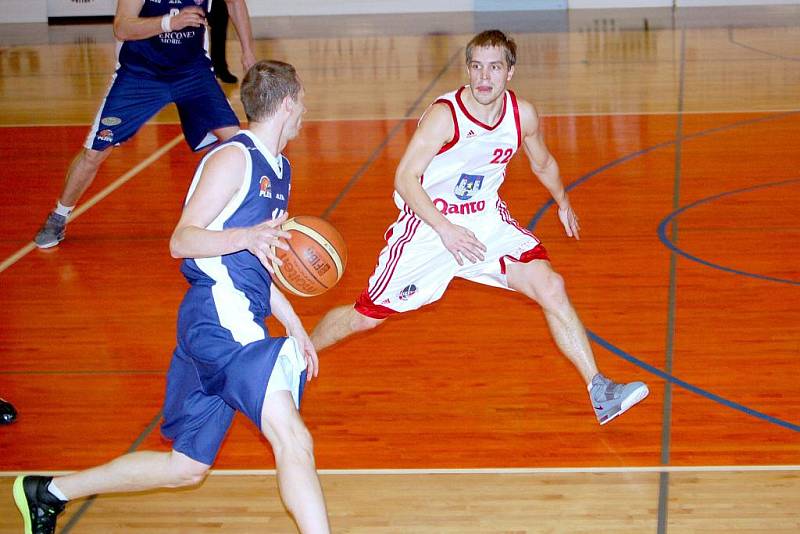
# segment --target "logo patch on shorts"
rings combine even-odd
[[[403,301],[406,301],[416,293],[417,289],[415,285],[413,284],[407,286],[398,294],[398,298]]]
[[[121,124],[122,120],[121,119],[117,117],[109,116],[110,117],[105,117],[101,119],[100,123],[106,126],[115,126]]]
[[[467,200],[474,196],[474,194],[481,189],[482,183],[484,176],[480,175],[476,175],[462,174],[458,180],[454,192],[455,196],[461,200]]]
[[[106,129],[99,131],[97,135],[97,139],[102,141],[109,142],[109,143],[113,142],[113,132],[109,129]]]

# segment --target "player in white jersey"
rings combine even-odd
[[[468,45],[465,53],[470,84],[437,99],[425,112],[397,168],[395,179],[395,200],[401,212],[385,236],[387,241],[366,289],[353,306],[342,306],[329,311],[310,336],[318,351],[354,333],[376,327],[392,314],[413,310],[439,299],[454,276],[519,292],[540,304],[557,346],[575,366],[586,383],[598,423],[605,424],[647,396],[649,388],[642,382],[618,384],[600,375],[584,328],[567,295],[562,277],[552,269],[546,250],[535,236],[517,224],[498,195],[508,161],[520,147],[524,149],[535,175],[558,204],[558,215],[567,235],[578,239],[580,226],[560,177],[558,165],[545,144],[535,107],[506,88],[514,73],[516,44],[498,29],[477,34]]]

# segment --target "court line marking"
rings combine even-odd
[[[646,116],[662,116],[682,114],[687,115],[743,114],[791,113],[800,112],[800,108],[792,107],[786,108],[756,110],[752,109],[730,110],[721,109],[715,110],[652,111],[580,112],[548,113],[538,113],[541,118],[584,117]],[[407,115],[401,116],[329,118],[303,119],[303,123],[354,122],[415,120],[418,118]],[[0,128],[71,127],[90,127],[88,121],[78,123],[50,123],[0,124]],[[159,126],[163,125],[180,126],[180,121],[153,121],[146,124],[150,126]],[[410,109],[412,111],[418,103],[417,101]]]
[[[179,134],[128,171],[116,179],[102,190],[76,208],[70,217],[69,222],[72,222],[89,209],[118,189],[139,173],[173,148],[184,138],[183,134]],[[0,263],[0,274],[13,265],[29,253],[37,248],[32,241],[26,245]]]
[[[668,374],[673,375],[673,366],[676,304],[677,292],[677,256],[672,252],[669,256],[669,280],[664,368]],[[669,465],[670,459],[672,408],[672,384],[666,381],[662,406],[661,448],[660,455],[661,465]],[[673,181],[673,210],[680,206],[680,194],[683,136],[683,114],[678,114],[676,118]],[[659,477],[659,486],[657,502],[657,534],[665,534],[667,530],[669,509],[669,472],[660,472]],[[680,34],[678,97],[676,106],[679,112],[684,108],[685,80],[686,29],[682,27]],[[671,236],[674,241],[678,242],[678,220],[671,225]]]
[[[675,384],[691,392],[745,414],[791,430],[800,433],[800,425],[789,422],[753,409],[725,398],[693,385],[670,374],[624,351],[587,328],[587,334],[591,340],[621,358],[667,381]],[[586,173],[566,186],[566,190],[570,191],[592,178],[616,166],[657,150],[668,147],[677,142],[673,139],[627,154]],[[744,126],[777,120],[797,115],[797,111],[764,117],[741,120],[734,123],[697,132],[683,137],[682,141],[703,137]],[[554,204],[554,200],[550,199],[544,203],[534,215],[526,227],[533,232],[537,223]]]
[[[317,473],[324,476],[420,475],[530,475],[553,474],[624,474],[647,473],[715,473],[754,472],[800,472],[800,465],[787,464],[789,465],[713,465],[691,466],[637,466],[615,467],[552,467],[530,468],[420,468],[398,469],[318,469]],[[209,474],[215,476],[268,476],[277,474],[274,469],[210,469]],[[32,475],[65,476],[77,471],[64,470],[60,471],[0,471],[0,478],[14,477],[25,474]]]
[[[661,242],[671,251],[699,264],[736,275],[749,277],[760,280],[795,285],[800,285],[800,280],[795,280],[769,276],[728,267],[705,260],[689,253],[667,237],[665,228],[671,222],[685,212],[695,207],[729,196],[756,191],[763,189],[800,183],[800,178],[793,178],[724,192],[706,197],[676,209],[664,218],[658,227],[657,234]]]

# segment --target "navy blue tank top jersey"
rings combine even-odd
[[[273,157],[260,141],[249,131],[243,130],[213,150],[202,160],[195,174],[187,199],[193,194],[207,159],[216,151],[231,145],[239,147],[246,156],[246,167],[241,188],[220,213],[208,226],[208,230],[220,230],[239,227],[249,227],[277,217],[287,210],[290,189],[291,171],[288,160],[281,155]],[[218,311],[238,309],[242,313],[246,309],[257,317],[264,318],[270,314],[269,308],[271,277],[257,257],[245,250],[225,255],[199,259],[183,259],[181,271],[192,286],[213,286],[212,293]]]
[[[205,27],[187,27],[180,30],[163,33],[146,39],[126,41],[122,42],[119,51],[118,60],[120,67],[141,75],[167,79],[181,76],[187,72],[199,68],[210,68],[211,64],[208,54],[208,44]],[[171,12],[175,14],[181,9],[191,6],[202,8],[207,16],[211,1],[225,1],[223,0],[144,0],[139,17],[161,17]]]

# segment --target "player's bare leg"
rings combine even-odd
[[[633,382],[626,384],[615,383],[598,372],[595,360],[585,329],[567,295],[563,278],[553,270],[549,262],[544,260],[536,260],[528,263],[511,263],[507,269],[507,278],[510,287],[536,301],[542,308],[552,336],[562,353],[570,360],[580,373],[588,387],[594,410],[600,424],[607,423],[646,397],[649,391],[643,382]]]
[[[554,340],[561,351],[576,367],[587,385],[598,372],[590,344],[584,328],[567,295],[563,278],[553,270],[548,261],[536,260],[528,263],[510,263],[507,268],[507,278],[510,287],[539,303],[542,308]]]
[[[69,500],[90,495],[110,493],[142,491],[150,489],[167,487],[171,488],[195,485],[203,481],[210,466],[194,460],[183,454],[174,450],[170,452],[138,451],[119,457],[105,464],[79,472],[54,479],[55,483]]]
[[[310,336],[312,342],[316,350],[319,351],[355,333],[369,330],[383,323],[386,319],[376,319],[365,316],[354,309],[353,305],[343,305],[330,310],[316,326]]]
[[[276,391],[265,398],[261,421],[263,432],[272,446],[276,462],[278,483],[281,497],[286,507],[294,518],[302,534],[326,534],[330,532],[322,489],[316,472],[312,438],[296,409],[290,393],[286,391]]]
[[[59,200],[64,206],[75,206],[78,201],[94,180],[99,169],[102,164],[112,152],[113,146],[101,151],[85,148],[75,156],[67,172],[63,190]]]

